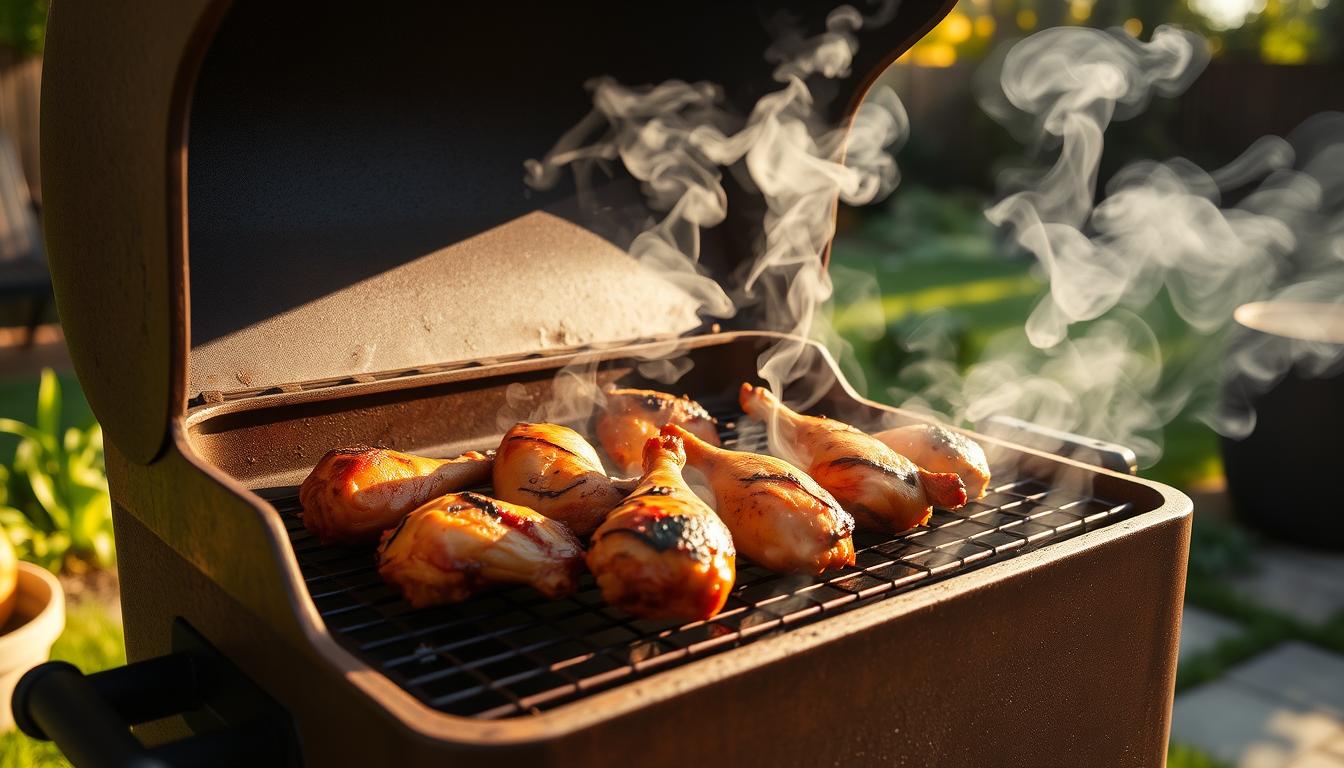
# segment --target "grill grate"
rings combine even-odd
[[[552,601],[524,587],[501,589],[459,605],[413,610],[378,578],[371,548],[323,547],[302,526],[294,490],[273,501],[284,520],[308,589],[329,630],[345,647],[431,707],[459,716],[494,719],[544,711],[609,687],[829,615],[845,611],[1113,522],[1132,513],[1131,505],[1055,489],[1033,477],[1016,477],[997,482],[986,497],[955,511],[936,509],[928,524],[896,537],[864,533],[855,535],[856,565],[815,577],[771,573],[739,557],[737,583],[722,613],[710,620],[683,624],[637,620],[605,605],[591,576],[585,576],[574,596]],[[760,430],[739,432],[728,406],[718,410],[724,446],[763,452],[766,438]]]

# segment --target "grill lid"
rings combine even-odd
[[[566,339],[582,345],[685,332],[698,326],[686,299],[611,244],[566,222],[574,187],[532,193],[522,182],[522,161],[540,156],[591,107],[583,82],[604,73],[631,85],[677,78],[720,83],[729,104],[744,114],[761,94],[780,88],[763,56],[782,12],[807,36],[818,33],[835,2],[677,3],[595,2],[577,12],[565,3],[412,3],[385,14],[329,2],[264,3],[257,0],[139,0],[51,16],[42,125],[62,151],[45,155],[52,265],[60,308],[81,380],[110,441],[133,460],[146,461],[159,452],[169,420],[203,391],[242,389],[550,349]],[[947,13],[951,0],[902,0],[884,24],[859,30],[860,49],[849,79],[836,84],[833,120],[851,111],[872,76]],[[710,232],[705,264],[715,278],[728,274],[756,239],[750,210]]]
[[[327,294],[233,332],[194,344],[191,355],[190,393],[270,388],[295,382],[421,367],[433,363],[480,359],[689,331],[697,326],[696,301],[590,231],[545,212],[536,212]]]

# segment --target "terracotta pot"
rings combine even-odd
[[[12,693],[20,677],[32,667],[47,660],[53,643],[64,628],[65,616],[63,591],[57,579],[44,568],[22,561],[18,564],[17,597],[15,609],[10,619],[0,630],[0,734],[14,726],[11,708]]]

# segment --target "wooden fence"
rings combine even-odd
[[[39,110],[42,63],[40,58],[19,58],[7,51],[0,51],[0,129],[15,146],[33,200],[41,204],[41,181],[39,157]]]
[[[1109,147],[1120,147],[1106,158],[1107,163],[1134,159],[1118,155],[1186,156],[1209,168],[1228,162],[1263,135],[1286,135],[1307,117],[1325,111],[1344,111],[1344,67],[1337,65],[1274,66],[1252,61],[1220,61],[1212,63],[1183,95],[1173,100],[1156,99],[1146,115],[1129,123],[1116,123],[1107,137]],[[956,185],[985,186],[991,182],[995,163],[1020,151],[1020,145],[989,120],[975,103],[975,66],[969,63],[941,69],[895,66],[881,78],[899,94],[911,117],[912,143],[899,158],[903,166],[917,170],[919,180]]]

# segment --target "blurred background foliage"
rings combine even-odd
[[[93,568],[106,568],[115,564],[109,491],[104,468],[102,433],[98,424],[70,426],[63,416],[61,382],[49,368],[40,376],[32,422],[0,416],[0,432],[18,439],[9,466],[0,466],[0,534],[7,535],[22,559],[35,562],[55,572],[80,572]]]
[[[14,52],[23,55],[41,54],[44,42],[46,19],[50,0],[0,0],[0,44]]]
[[[946,67],[985,55],[998,41],[1057,26],[1082,25],[1105,28],[1122,27],[1133,36],[1145,36],[1160,24],[1175,23],[1206,35],[1214,58],[1249,59],[1276,65],[1293,65],[1331,61],[1340,55],[1337,30],[1344,28],[1344,3],[1339,0],[962,0],[933,32],[914,46],[902,59],[922,67]]]
[[[1210,171],[1228,164],[1264,135],[1289,136],[1304,119],[1324,111],[1344,109],[1344,94],[1338,86],[1344,73],[1344,0],[961,0],[942,22],[879,79],[899,95],[909,114],[909,134],[897,157],[902,182],[890,198],[879,205],[843,210],[831,270],[837,288],[831,322],[855,353],[846,370],[864,382],[868,396],[896,404],[924,401],[942,413],[950,412],[917,374],[931,357],[949,360],[962,372],[983,358],[988,347],[1024,339],[1023,324],[1048,288],[1034,259],[1012,245],[986,221],[983,211],[1005,192],[1004,172],[1048,166],[1058,148],[1018,137],[989,117],[977,102],[995,87],[996,60],[1016,41],[1052,26],[1079,26],[1112,29],[1146,41],[1161,24],[1174,24],[1194,30],[1207,40],[1210,62],[1184,95],[1155,99],[1141,115],[1113,123],[1106,132],[1097,185],[1099,199],[1115,171],[1138,160],[1183,157]],[[1162,456],[1144,475],[1185,488],[1218,482],[1222,471],[1217,437],[1198,417],[1217,393],[1201,391],[1154,437]],[[1222,341],[1193,333],[1177,316],[1165,295],[1139,313],[1161,344],[1164,381],[1182,378],[1195,363],[1197,348]],[[932,329],[943,341],[936,351],[921,345]],[[1245,190],[1226,194],[1221,204],[1235,205]]]

